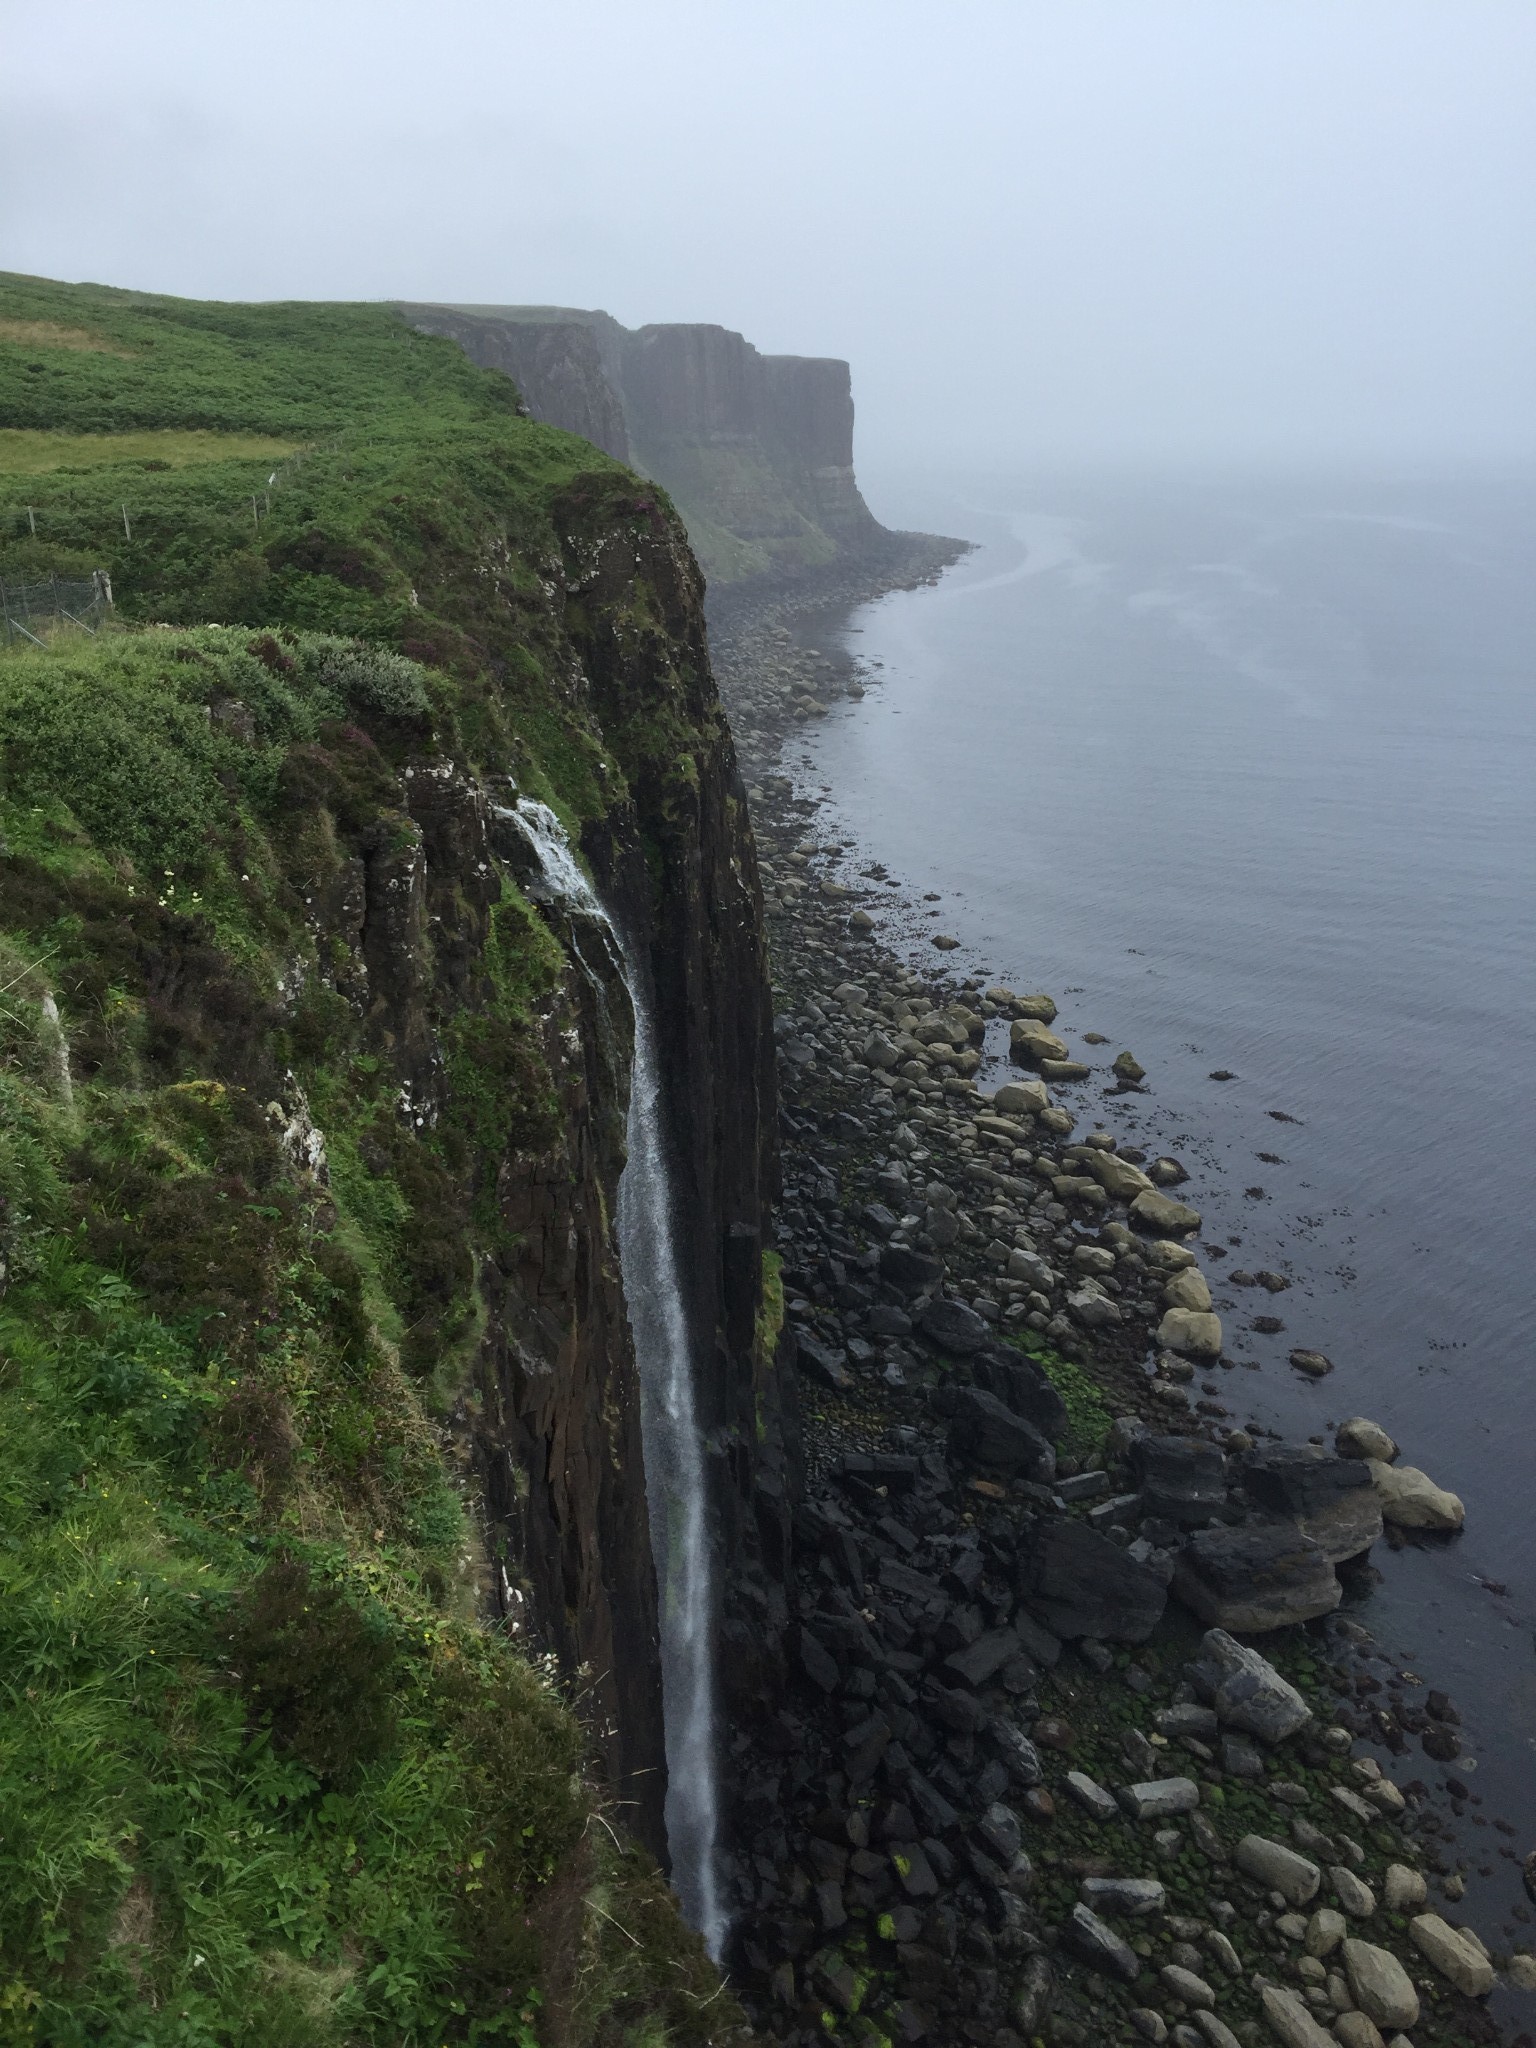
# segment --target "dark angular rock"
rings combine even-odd
[[[799,1649],[801,1665],[806,1675],[819,1689],[828,1694],[835,1692],[840,1679],[840,1671],[836,1660],[812,1630],[802,1626],[799,1637]]]
[[[1064,1930],[1069,1943],[1091,1966],[1118,1977],[1127,1983],[1134,1983],[1140,1972],[1141,1964],[1135,1952],[1117,1933],[1086,1906],[1080,1903],[1074,1907]]]
[[[1208,1521],[1225,1507],[1226,1491],[1225,1459],[1216,1447],[1198,1438],[1168,1435],[1139,1437],[1130,1447],[1129,1461],[1142,1493],[1144,1515],[1188,1528]]]
[[[1172,1589],[1208,1626],[1245,1633],[1259,1633],[1333,1612],[1343,1593],[1326,1553],[1291,1524],[1278,1523],[1206,1529],[1193,1535],[1177,1555]]]
[[[919,1843],[910,1841],[891,1845],[891,1862],[896,1876],[909,1898],[917,1899],[936,1896],[939,1890],[939,1883],[924,1847]]]
[[[887,1244],[880,1249],[879,1274],[888,1284],[902,1294],[914,1295],[937,1286],[943,1278],[943,1262],[904,1246]]]
[[[993,1343],[976,1354],[972,1368],[974,1383],[995,1395],[1053,1442],[1059,1441],[1066,1431],[1068,1416],[1065,1402],[1038,1360]]]
[[[845,1351],[830,1345],[806,1328],[798,1326],[795,1331],[797,1364],[812,1377],[834,1391],[846,1391],[855,1383],[847,1366]]]
[[[866,1326],[871,1336],[879,1338],[902,1338],[911,1334],[912,1325],[910,1319],[901,1311],[887,1304],[877,1302],[869,1309],[866,1319]]]
[[[979,1687],[992,1677],[1019,1651],[1019,1640],[1012,1628],[1000,1628],[986,1632],[964,1648],[953,1653],[944,1660],[945,1669],[972,1687]]]
[[[1055,1449],[1038,1429],[983,1389],[969,1387],[951,1391],[949,1446],[951,1457],[968,1466],[1048,1484],[1055,1476]]]
[[[878,1203],[865,1204],[859,1213],[859,1218],[873,1234],[883,1239],[888,1238],[897,1227],[900,1219],[885,1205]]]
[[[1078,1521],[1065,1519],[1043,1523],[1020,1561],[1020,1591],[1030,1610],[1058,1637],[1068,1640],[1087,1638],[1131,1642],[1145,1641],[1156,1626],[1166,1606],[1166,1590],[1157,1577],[1107,1538]]]
[[[1264,1447],[1245,1458],[1241,1481],[1248,1498],[1270,1515],[1289,1518],[1325,1552],[1331,1562],[1341,1563],[1366,1551],[1382,1535],[1382,1511],[1366,1462],[1359,1459],[1332,1456],[1312,1445],[1290,1444]]]
[[[962,1356],[976,1352],[991,1339],[992,1331],[989,1323],[964,1303],[947,1297],[941,1297],[931,1302],[918,1319],[918,1329],[925,1338],[942,1350]]]

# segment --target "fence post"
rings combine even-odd
[[[31,535],[35,537],[36,529],[34,508],[28,504],[27,510],[27,514],[29,521],[29,527]]]
[[[132,537],[128,511],[125,503],[121,506],[124,529],[125,531],[125,537],[131,542]]]

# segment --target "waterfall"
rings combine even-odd
[[[648,975],[579,868],[559,820],[547,806],[522,797],[506,815],[516,823],[538,858],[545,887],[569,908],[600,923],[617,951],[634,1013],[634,1047],[627,1124],[627,1160],[619,1185],[617,1236],[639,1375],[647,1500],[659,1597],[667,1788],[665,1814],[673,1882],[688,1922],[702,1933],[711,1956],[718,1958],[726,1929],[717,1870],[718,1812],[711,1630],[712,1598],[703,1453],[694,1395],[693,1358],[680,1281],[674,1197],[665,1149],[653,1002]]]

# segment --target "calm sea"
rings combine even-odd
[[[1397,1435],[1405,1456],[1467,1501],[1465,1535],[1439,1548],[1375,1553],[1382,1577],[1359,1614],[1403,1665],[1453,1693],[1465,1717],[1467,1779],[1517,1836],[1468,1829],[1467,1845],[1487,1872],[1467,1901],[1489,1942],[1534,1932],[1508,1919],[1524,1893],[1500,1846],[1536,1849],[1536,1175],[1536,478],[1141,478],[909,481],[876,501],[888,521],[969,536],[982,545],[938,585],[808,623],[803,638],[878,665],[879,688],[832,714],[792,757],[854,839],[918,892],[938,892],[907,921],[917,955],[926,929],[964,941],[948,962],[1058,997],[1066,1036],[1103,1032],[1098,1062],[1128,1047],[1148,1070],[1150,1096],[1102,1102],[1099,1079],[1074,1092],[1085,1118],[1181,1154],[1226,1268],[1274,1267],[1295,1277],[1281,1297],[1223,1288],[1232,1370],[1207,1376],[1232,1415],[1307,1435],[1361,1412]],[[1296,1345],[1325,1350],[1337,1370],[1306,1383],[1285,1362]],[[1394,1768],[1399,1778],[1444,1774],[1420,1756]],[[1284,1319],[1279,1336],[1245,1328],[1265,1312]]]

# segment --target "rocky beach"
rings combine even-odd
[[[804,645],[805,611],[939,576],[958,549],[907,535],[876,570],[774,596],[738,594],[711,614],[715,665],[749,783],[772,953],[784,1179],[777,1250],[783,1333],[801,1387],[794,1561],[780,1595],[792,1672],[775,1715],[734,1737],[726,1775],[735,1821],[736,1974],[763,2029],[784,2041],[1089,2042],[1422,2044],[1511,2038],[1536,1982],[1519,1908],[1500,1937],[1461,1923],[1466,1824],[1492,1830],[1506,1862],[1528,1850],[1462,1777],[1458,1707],[1349,1613],[1372,1544],[1446,1541],[1465,1509],[1374,1420],[1354,1416],[1327,1437],[1285,1442],[1245,1415],[1212,1284],[1259,1302],[1291,1285],[1284,1272],[1214,1267],[1201,1241],[1200,1187],[1177,1155],[1149,1156],[1121,1130],[1146,1078],[1130,1048],[1090,1067],[1057,1032],[1053,995],[945,970],[959,943],[828,822],[830,792],[796,780],[789,756],[797,732],[879,680],[847,657]],[[1325,1377],[1329,1359],[1298,1345],[1290,1368]]]

